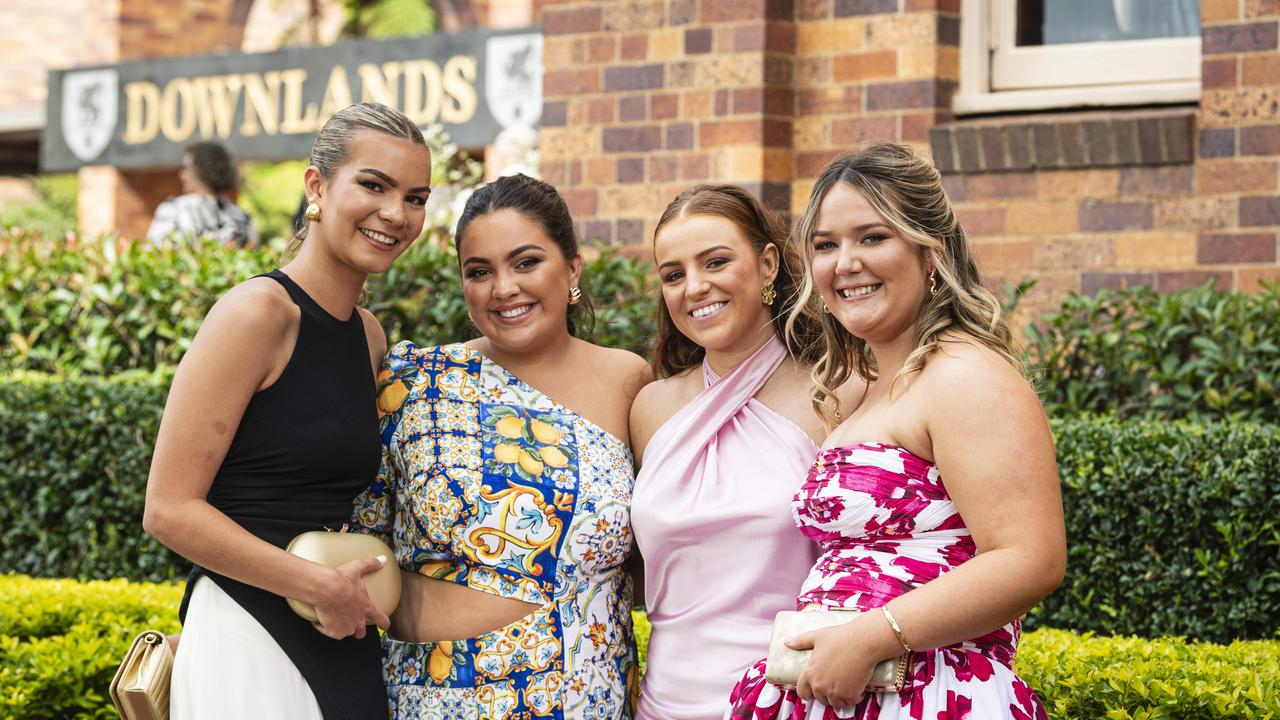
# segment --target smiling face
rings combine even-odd
[[[408,140],[370,130],[363,130],[353,134],[347,146],[347,159],[326,179],[315,166],[308,168],[304,179],[308,200],[321,206],[321,219],[311,222],[306,245],[319,245],[335,255],[343,263],[365,273],[382,273],[420,235],[424,222],[432,160],[428,148]]]
[[[889,342],[911,332],[928,295],[928,266],[923,248],[900,236],[863,195],[847,183],[837,182],[821,202],[810,248],[814,283],[828,309],[839,323],[855,336],[873,343]]]
[[[710,353],[740,353],[756,348],[774,331],[769,308],[761,302],[761,289],[777,275],[778,249],[770,243],[759,256],[734,222],[715,215],[689,215],[674,219],[662,227],[655,239],[654,251],[665,305],[676,328],[681,333]]]
[[[580,256],[567,260],[541,224],[512,209],[502,209],[475,217],[466,228],[458,244],[465,298],[472,321],[495,349],[508,354],[528,353],[565,339],[568,335],[567,320],[569,290],[578,284],[582,263]]]

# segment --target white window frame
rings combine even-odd
[[[1016,0],[961,0],[960,83],[952,104],[956,115],[1007,111],[1098,106],[1165,104],[1198,102],[1200,97],[1201,43],[1200,37],[1106,42],[1076,43],[1031,47],[1016,46]]]

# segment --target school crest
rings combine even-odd
[[[542,108],[542,51],[543,39],[541,33],[494,36],[486,40],[486,62],[485,95],[492,116],[504,128],[520,125],[534,127],[540,119]]]
[[[115,70],[106,69],[67,73],[63,76],[61,124],[65,143],[80,161],[88,163],[97,158],[109,144],[114,134],[117,121],[119,76]]]

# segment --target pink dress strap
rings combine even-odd
[[[652,631],[637,718],[644,720],[710,720],[721,717],[736,679],[766,650],[775,612],[794,608],[794,599],[816,555],[816,547],[795,528],[789,504],[817,450],[804,430],[753,398],[786,358],[786,349],[776,336],[721,378],[703,363],[704,391],[657,430],[648,444],[633,496],[632,526],[645,566],[645,600]]]

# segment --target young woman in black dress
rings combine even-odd
[[[184,630],[175,661],[170,712],[174,720],[214,718],[386,718],[387,710],[377,635],[367,625],[387,626],[389,621],[371,602],[360,579],[387,560],[370,558],[333,569],[291,556],[283,548],[298,532],[343,526],[355,495],[367,486],[379,468],[380,450],[375,401],[375,375],[387,347],[379,321],[356,303],[368,274],[383,272],[421,233],[431,171],[431,156],[417,127],[399,112],[377,104],[358,104],[336,113],[318,134],[305,175],[309,223],[297,256],[280,269],[237,285],[211,309],[174,378],[158,436],[148,484],[144,526],[147,532],[195,564],[183,603]],[[291,612],[286,596],[312,603],[320,616],[314,626]]]

